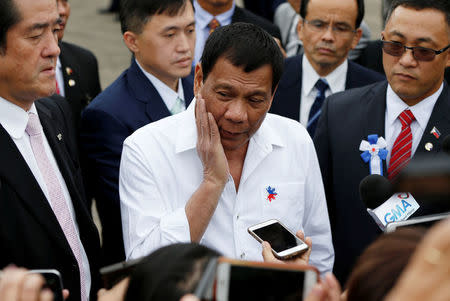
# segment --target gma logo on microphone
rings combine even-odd
[[[418,203],[410,193],[394,193],[388,200],[378,207],[374,209],[367,209],[368,212],[379,226],[381,230],[385,230],[387,224],[394,222],[402,221],[406,220],[420,208]]]

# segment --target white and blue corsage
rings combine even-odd
[[[368,141],[362,139],[359,150],[364,152],[361,153],[361,157],[365,163],[371,162],[369,164],[370,168],[370,174],[375,174],[383,176],[383,165],[382,160],[386,160],[387,155],[389,151],[386,150],[387,144],[384,138],[380,136],[379,138],[377,134],[368,135]]]

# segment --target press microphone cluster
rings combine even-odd
[[[383,232],[389,223],[406,220],[417,211],[421,207],[410,193],[392,193],[392,186],[388,179],[382,176],[373,174],[365,177],[360,184],[360,195],[366,207],[368,212]]]

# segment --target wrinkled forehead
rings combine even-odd
[[[37,25],[52,25],[58,23],[59,17],[56,0],[14,0],[14,4],[20,17],[20,21],[15,25],[23,28],[28,28],[33,27]]]

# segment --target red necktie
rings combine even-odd
[[[57,80],[55,80],[56,82],[56,89],[55,93],[60,95],[61,94],[60,91],[59,86]]]
[[[391,153],[391,157],[389,166],[388,171],[388,176],[389,180],[394,179],[398,174],[409,162],[411,158],[412,139],[412,135],[410,125],[415,119],[413,113],[409,109],[405,109],[398,117],[402,125],[401,131],[394,143]]]
[[[210,34],[218,27],[220,27],[220,25],[219,21],[215,18],[213,18],[208,25],[209,30],[209,34]]]

